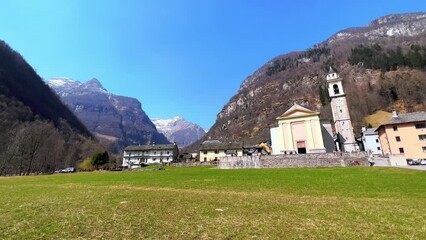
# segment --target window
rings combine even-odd
[[[423,146],[422,149],[425,154],[426,152],[426,146]]]
[[[404,148],[399,148],[399,152],[402,153],[404,153]]]
[[[215,150],[214,152],[215,154],[219,154],[219,150]]]
[[[207,161],[207,159],[208,158],[204,157],[204,161]]]
[[[420,141],[426,141],[426,134],[422,134],[424,135],[418,135]]]
[[[207,154],[209,152],[207,151],[203,151],[203,154]]]
[[[418,129],[426,128],[426,123],[417,123],[419,124],[415,124],[415,128]]]
[[[380,150],[380,147],[377,147],[377,150]]]
[[[337,84],[334,84],[333,86],[334,94],[339,94],[339,88]]]
[[[400,142],[401,141],[400,136],[396,136],[395,138],[397,142]]]
[[[167,150],[167,154],[170,154],[169,150],[168,152]]]
[[[393,126],[393,131],[397,131],[398,129],[398,127],[397,126]]]
[[[379,143],[379,141],[380,140],[376,139],[376,143]]]

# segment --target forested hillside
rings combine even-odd
[[[52,172],[56,169],[68,166],[75,166],[76,162],[96,152],[105,149],[94,140],[93,136],[71,111],[67,108],[42,80],[20,54],[11,49],[4,41],[0,41],[0,175],[26,175]]]

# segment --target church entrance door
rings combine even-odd
[[[298,153],[301,154],[306,154],[306,150],[305,141],[297,141],[297,145]]]

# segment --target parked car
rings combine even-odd
[[[420,165],[426,165],[426,159],[422,159],[420,162]]]
[[[59,170],[60,171],[56,171],[56,172],[61,173],[74,173],[76,171],[74,167],[67,167],[67,168]]]

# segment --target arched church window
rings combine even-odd
[[[333,86],[334,94],[339,94],[339,88],[337,84],[334,84]]]

